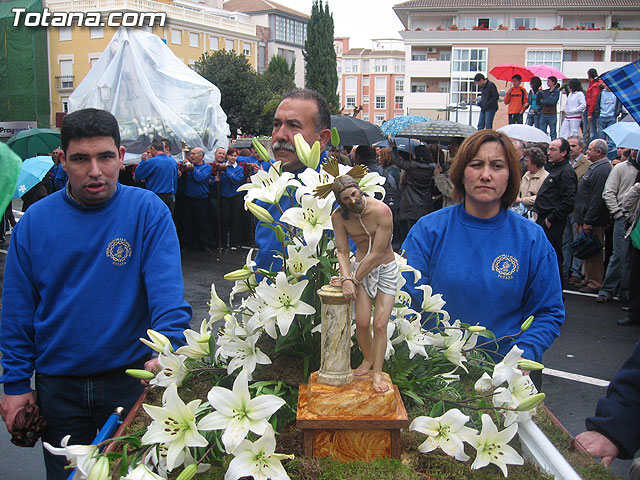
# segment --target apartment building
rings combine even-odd
[[[596,68],[600,74],[638,59],[640,52],[640,2],[627,0],[410,0],[392,7],[406,28],[401,34],[405,44],[405,112],[443,118],[443,110],[448,109],[447,115],[462,122],[477,123],[478,107],[470,120],[468,107],[457,108],[461,102],[473,102],[478,94],[473,78],[478,72],[487,75],[494,66],[504,63],[513,63],[525,65],[544,64],[555,66],[569,78],[577,78],[586,83],[588,68]],[[506,106],[501,105],[494,123],[498,127],[507,123]],[[499,90],[506,90],[508,85],[489,76],[496,84]]]
[[[353,114],[355,109],[358,118],[380,125],[387,120],[403,114],[405,110],[405,59],[404,42],[396,39],[384,39],[372,40],[372,48],[349,48],[349,38],[334,38],[334,48],[336,52],[339,81],[338,90],[343,114]]]

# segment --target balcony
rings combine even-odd
[[[408,76],[415,76],[431,78],[448,78],[451,74],[451,61],[425,60],[427,61],[410,61],[406,62],[405,73]]]
[[[449,93],[413,92],[409,93],[405,93],[404,100],[404,106],[412,109],[435,110],[442,108],[446,108],[449,102]]]
[[[621,67],[628,64],[628,62],[610,62],[603,61],[599,62],[591,61],[586,62],[570,61],[564,61],[562,67],[562,71],[569,79],[574,78],[583,79],[587,79],[587,70],[594,67],[601,75],[607,71]]]
[[[56,90],[61,91],[70,91],[74,89],[74,75],[58,75],[60,76],[55,76]]]

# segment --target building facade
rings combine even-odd
[[[467,104],[476,102],[477,90],[472,78],[480,72],[496,83],[499,91],[505,91],[510,85],[489,75],[489,71],[498,64],[513,63],[524,65],[547,64],[558,68],[569,78],[579,78],[586,86],[587,70],[594,67],[601,73],[638,59],[640,52],[640,2],[628,0],[578,0],[574,2],[559,0],[411,0],[394,6],[394,10],[406,28],[401,35],[405,43],[405,113],[426,115],[432,118],[447,118],[473,124],[477,124],[478,106],[470,118]],[[506,105],[501,104],[493,126],[499,127],[507,123]]]
[[[391,39],[372,40],[372,48],[368,49],[360,48],[349,48],[349,38],[335,38],[334,43],[334,48],[336,52],[339,81],[338,91],[343,114],[351,114],[356,113],[356,117],[379,125],[388,120],[404,113],[405,109],[405,62],[404,41]]]

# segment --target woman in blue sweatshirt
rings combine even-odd
[[[466,323],[483,325],[500,337],[518,333],[524,320],[531,315],[535,317],[532,326],[515,340],[506,339],[499,344],[498,354],[505,355],[515,343],[524,350],[524,358],[540,361],[543,353],[559,334],[565,315],[556,256],[541,227],[508,209],[517,197],[521,175],[520,164],[509,138],[502,133],[490,130],[477,131],[463,142],[450,171],[455,194],[462,200],[461,204],[444,208],[421,218],[412,229],[403,245],[408,263],[423,274],[417,285],[430,284],[435,293],[441,293],[452,318]],[[421,305],[422,294],[407,276],[407,291],[411,294],[414,305]]]

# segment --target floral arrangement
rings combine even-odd
[[[501,24],[499,24],[497,28],[497,30],[507,30],[509,29],[508,26]]]
[[[129,375],[148,380],[153,387],[164,389],[161,406],[142,405],[152,420],[146,431],[111,440],[122,444],[121,452],[102,455],[98,445],[69,445],[68,435],[59,447],[44,444],[51,453],[65,456],[77,470],[75,479],[105,480],[112,477],[114,468],[123,480],[147,480],[174,477],[180,480],[189,480],[215,463],[221,464],[224,456],[232,456],[224,480],[235,480],[249,475],[258,480],[278,480],[290,478],[281,462],[293,456],[275,452],[277,431],[294,418],[297,390],[281,381],[253,381],[255,376],[269,366],[273,357],[283,353],[299,357],[306,374],[319,362],[320,318],[315,292],[336,273],[336,254],[330,217],[335,199],[332,192],[325,199],[312,195],[318,186],[334,180],[320,165],[320,143],[310,146],[297,134],[295,144],[298,157],[307,168],[297,176],[284,171],[278,161],[267,171],[258,171],[241,190],[245,191],[245,206],[265,226],[272,229],[282,245],[282,270],[273,272],[257,268],[250,251],[243,267],[224,276],[235,283],[228,302],[222,301],[212,283],[208,320],[203,321],[198,331],[189,329],[184,332],[186,344],[175,350],[167,338],[151,329],[143,342],[157,352],[162,370],[155,374],[142,370],[129,371]],[[521,358],[522,351],[516,346],[496,364],[490,350],[500,340],[482,326],[452,321],[444,308],[446,301],[426,284],[419,287],[423,294],[419,310],[413,308],[410,296],[401,289],[409,281],[418,282],[421,274],[396,253],[400,269],[399,286],[387,332],[386,369],[415,415],[409,428],[427,436],[418,450],[425,453],[438,449],[460,461],[469,461],[465,443],[475,451],[472,470],[494,464],[507,476],[509,464],[522,464],[524,460],[508,443],[517,432],[519,422],[525,421],[544,397],[521,370],[542,369],[542,365]],[[203,376],[212,384],[205,398],[184,403],[177,388]],[[359,182],[363,193],[384,195],[384,179],[376,173],[367,173]],[[254,140],[254,146],[263,159],[269,160],[263,145]],[[268,211],[269,204],[281,210],[279,221]],[[283,198],[297,205],[284,210],[280,206]],[[534,319],[530,317],[522,324],[521,331],[528,329]],[[332,144],[340,143],[336,132],[332,133]],[[225,322],[215,335],[214,323]],[[339,176],[351,168],[339,165]],[[462,380],[471,380],[465,390]]]
[[[553,30],[568,30],[567,28],[559,24],[558,24],[553,27]]]
[[[453,25],[450,25],[448,29],[451,30],[458,30],[458,26],[455,24],[451,24]]]

